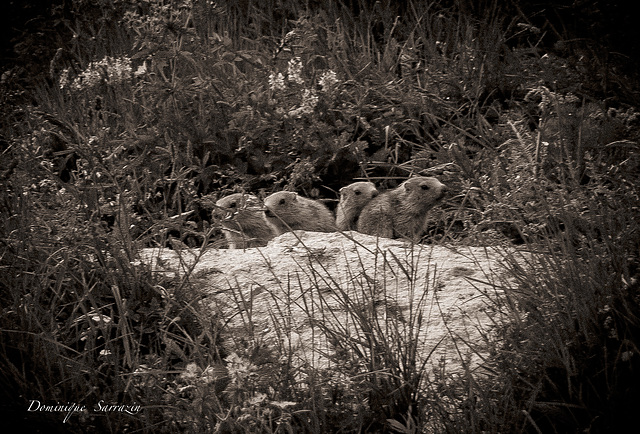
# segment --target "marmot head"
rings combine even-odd
[[[341,202],[367,202],[378,195],[379,193],[374,184],[370,182],[355,182],[340,189],[340,198]]]
[[[229,220],[235,217],[240,212],[247,210],[257,210],[261,209],[261,205],[259,199],[255,196],[251,194],[239,193],[234,193],[218,200],[212,213],[213,217],[218,219]]]
[[[443,199],[447,190],[446,185],[442,184],[436,177],[427,177],[417,176],[409,179],[402,184],[401,185],[409,196],[422,203],[431,204]]]
[[[264,204],[265,215],[269,218],[277,218],[278,210],[285,210],[291,208],[292,204],[296,202],[299,196],[295,192],[281,191],[272,194],[265,199]]]

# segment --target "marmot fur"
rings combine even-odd
[[[427,223],[427,212],[444,197],[446,186],[434,177],[417,176],[407,180],[396,188],[383,193],[369,202],[362,211],[358,223],[358,231],[367,234],[388,238],[397,238],[401,237],[408,238],[415,242],[419,241],[426,229]]]
[[[284,233],[290,230],[299,230],[323,232],[330,232],[335,231],[335,221],[332,213],[325,205],[320,202],[300,196],[294,192],[284,191],[271,194],[264,200],[266,220],[277,235]]]
[[[357,229],[357,222],[361,212],[366,205],[375,197],[379,194],[374,184],[370,182],[355,182],[340,189],[340,200],[337,207],[336,218],[336,223],[337,229],[344,231]]]

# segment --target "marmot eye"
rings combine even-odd
[[[235,208],[237,206],[236,202],[232,202],[229,204],[229,208]]]
[[[425,190],[429,190],[431,188],[427,185],[421,185],[421,189],[427,191]]]
[[[280,199],[279,203],[280,205],[284,205],[286,202],[286,200],[284,199]]]
[[[354,193],[356,195],[360,195],[361,193],[361,191],[357,190],[355,190]]]

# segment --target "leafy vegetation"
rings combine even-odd
[[[32,399],[63,404],[102,401],[144,404],[141,412],[131,417],[78,413],[63,427],[55,414],[28,414],[23,421],[79,431],[216,432],[340,431],[539,432],[613,432],[634,418],[632,403],[639,401],[639,229],[640,121],[636,65],[633,51],[611,50],[625,36],[619,28],[597,26],[601,4],[550,7],[546,20],[531,2],[415,2],[300,2],[293,0],[255,2],[72,0],[43,11],[12,46],[17,57],[1,71],[0,222],[0,377],[3,410],[21,418]],[[480,245],[519,244],[539,254],[526,270],[511,258],[505,258],[519,284],[502,307],[510,316],[494,346],[489,382],[475,375],[430,377],[402,359],[393,344],[379,366],[386,374],[349,370],[364,363],[356,357],[340,372],[310,372],[315,383],[302,386],[273,349],[248,341],[244,354],[226,352],[225,318],[214,317],[200,305],[201,292],[189,277],[157,276],[138,257],[139,248],[153,246],[215,248],[223,243],[216,222],[210,220],[211,200],[239,190],[261,195],[287,188],[315,198],[336,199],[336,190],[356,179],[371,179],[384,188],[417,173],[439,176],[455,192],[434,220],[427,241]],[[359,318],[375,347],[389,345],[377,319]],[[604,17],[625,29],[624,12],[612,7]],[[396,339],[394,345],[411,344],[411,332]],[[584,12],[579,20],[569,21],[570,12]]]

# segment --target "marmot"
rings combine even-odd
[[[229,244],[229,249],[243,249],[252,247],[265,246],[275,235],[265,218],[262,205],[257,197],[251,194],[235,193],[221,199],[216,202],[216,207],[213,212],[213,217],[219,220],[223,228],[222,231]]]
[[[271,194],[264,200],[265,210],[264,211],[267,221],[277,235],[284,233],[290,230],[299,230],[325,232],[330,232],[335,231],[335,221],[332,213],[325,205],[320,202],[300,196],[294,192],[284,191]]]
[[[357,222],[363,208],[375,197],[379,194],[374,184],[370,182],[355,182],[340,189],[340,200],[337,207],[336,218],[336,225],[339,230],[344,231],[357,229]]]
[[[426,229],[427,223],[427,211],[443,198],[447,187],[434,177],[417,176],[410,178],[394,189],[383,193],[369,202],[362,211],[358,223],[358,231],[367,234],[388,238],[406,237],[415,242],[419,241]]]

